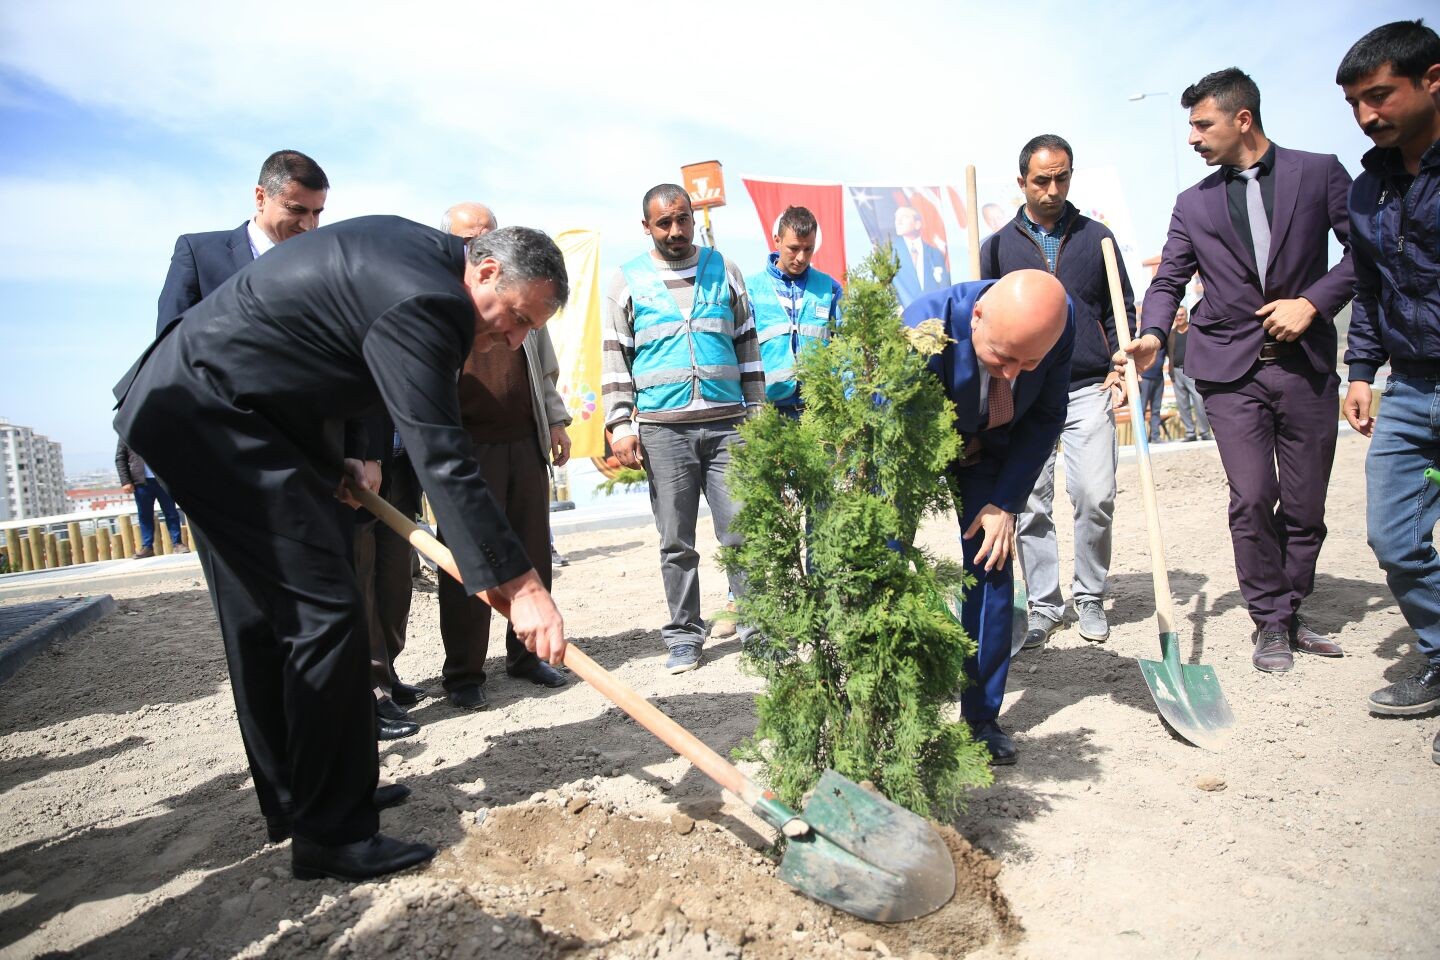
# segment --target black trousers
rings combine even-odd
[[[127,405],[117,423],[130,446],[146,458],[184,509],[202,545],[200,555],[223,639],[240,728],[262,813],[292,815],[295,834],[328,846],[363,840],[379,831],[373,796],[378,777],[374,698],[370,692],[367,632],[352,559],[353,512],[332,498],[336,479],[322,475],[309,458],[311,445],[299,443],[257,412],[230,405],[212,393],[196,389],[174,403],[161,394],[137,410]]]
[[[410,544],[384,524],[372,518],[356,526],[354,551],[356,574],[367,619],[372,686],[379,695],[391,695],[396,677],[394,663],[404,648],[413,591],[412,559],[414,551]],[[420,513],[421,489],[408,457],[403,453],[385,464],[380,495],[406,517],[413,519]]]
[[[549,505],[549,474],[532,435],[521,440],[501,443],[475,443],[476,457],[487,485],[506,517],[546,589],[552,584]],[[492,609],[445,574],[439,580],[440,625],[445,655],[442,681],[447,692],[463,686],[485,683]],[[536,661],[536,655],[527,649],[507,623],[506,636],[506,667],[512,672],[525,669]]]

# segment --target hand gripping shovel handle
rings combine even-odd
[[[715,782],[739,798],[774,826],[783,829],[797,817],[768,791],[764,791],[715,751],[602,667],[572,643],[567,643],[563,663],[677,753],[684,757]],[[352,484],[349,491],[363,506],[458,582],[463,582],[451,550],[372,491],[358,489]],[[493,588],[477,595],[503,616],[509,617],[509,602]]]
[[[1135,361],[1131,357],[1125,363],[1125,380],[1138,465],[1149,536],[1157,625],[1161,635],[1173,633],[1173,609],[1156,496]],[[1118,342],[1121,349],[1126,349],[1131,341],[1113,240],[1107,237],[1101,240]],[[1172,651],[1166,650],[1167,659]]]

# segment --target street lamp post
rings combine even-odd
[[[1170,137],[1172,157],[1172,170],[1175,192],[1178,196],[1180,183],[1178,164],[1178,132],[1175,127],[1174,115],[1172,111],[1169,123],[1171,135]],[[1138,102],[1148,99],[1170,96],[1168,91],[1160,91],[1131,94],[1128,98],[1130,102]]]

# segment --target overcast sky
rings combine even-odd
[[[1159,252],[1175,190],[1173,148],[1183,186],[1207,172],[1186,147],[1178,92],[1207,71],[1238,64],[1260,83],[1266,132],[1283,145],[1338,154],[1353,174],[1367,145],[1332,80],[1338,61],[1353,40],[1380,23],[1424,13],[1419,5],[1353,2],[1164,4],[774,3],[368,3],[126,4],[12,1],[0,11],[0,413],[64,443],[67,474],[108,463],[113,454],[109,389],[153,336],[156,298],[178,233],[233,228],[250,215],[258,164],[274,148],[297,148],[319,160],[333,183],[324,223],[369,213],[396,213],[432,224],[452,201],[475,198],[492,204],[504,223],[601,230],[605,271],[644,248],[638,201],[649,185],[677,178],[680,164],[715,158],[724,162],[730,205],[714,213],[718,246],[748,268],[763,261],[764,239],[741,175],[878,183],[961,183],[966,162],[985,178],[1012,177],[1018,148],[1035,133],[1056,132],[1072,141],[1078,167],[1115,165],[1124,173],[1138,247]],[[851,260],[864,252],[865,237],[846,198]],[[1129,94],[1161,91],[1169,96],[1131,103]]]

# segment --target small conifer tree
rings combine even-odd
[[[849,278],[842,323],[827,345],[811,346],[796,362],[805,411],[797,423],[768,408],[741,429],[745,444],[734,453],[728,477],[732,496],[744,503],[733,523],[744,544],[722,551],[721,563],[748,579],[740,617],[761,633],[746,659],[768,682],[758,701],[758,727],[751,744],[765,762],[770,785],[785,803],[796,804],[827,767],[857,781],[871,780],[892,800],[922,815],[954,809],[966,789],[991,782],[987,755],[962,723],[943,717],[963,681],[963,661],[975,648],[946,604],[962,587],[963,573],[955,563],[938,561],[912,542],[923,517],[952,509],[955,501],[939,477],[960,451],[952,406],[925,361],[945,343],[938,321],[923,334],[905,330],[890,283],[898,263],[888,249],[875,251]]]

